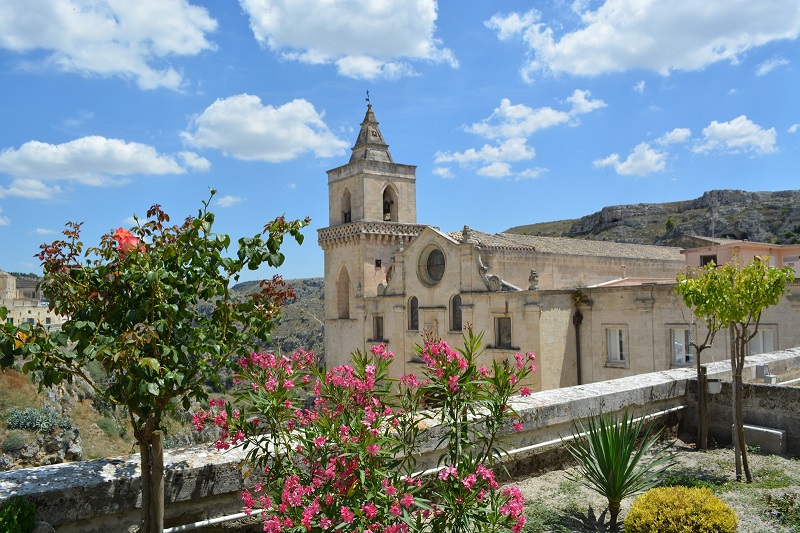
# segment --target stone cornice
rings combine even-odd
[[[350,223],[318,229],[318,243],[324,249],[334,246],[364,239],[369,240],[379,240],[383,242],[409,242],[419,235],[427,225],[374,221],[358,221]]]

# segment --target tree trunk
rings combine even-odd
[[[163,436],[162,431],[158,430],[153,432],[153,436],[151,448],[151,481],[152,485],[151,492],[151,507],[152,533],[163,533],[164,515],[164,471],[163,448]]]
[[[736,477],[737,481],[741,481],[742,473],[744,469],[745,479],[748,483],[752,482],[752,477],[747,456],[746,442],[744,433],[743,406],[743,386],[742,375],[745,359],[747,338],[744,333],[740,334],[737,330],[733,345],[732,364],[733,377],[732,390],[735,435],[734,439],[736,463]]]
[[[620,511],[620,502],[609,502],[610,527],[610,532],[619,532],[618,516]]]
[[[163,529],[163,447],[160,439],[158,447],[154,446],[155,433],[161,434],[153,429],[158,426],[157,421],[151,418],[145,422],[142,429],[134,432],[139,445],[140,453],[142,504],[140,518],[141,524],[140,533],[161,533]]]
[[[698,419],[698,448],[701,450],[707,450],[708,430],[708,404],[707,381],[707,368],[700,366],[698,356],[698,404],[699,408]]]
[[[746,482],[751,483],[752,477],[749,466],[744,430],[743,407],[743,382],[742,375],[745,359],[746,340],[743,339],[739,347],[739,357],[737,363],[737,380],[736,384],[737,390],[736,402],[737,400],[736,410],[736,414],[738,418],[738,423],[737,430],[740,443],[742,465],[744,470]]]
[[[150,443],[139,441],[141,473],[142,506],[141,509],[141,526],[140,533],[152,533],[151,512],[150,514],[151,504],[151,489],[152,485],[151,472],[151,464]]]

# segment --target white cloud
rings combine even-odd
[[[55,234],[58,232],[57,231],[49,229],[43,228],[36,228],[34,231],[35,234],[40,235],[48,235]]]
[[[527,169],[523,171],[516,174],[517,180],[529,179],[533,179],[537,178],[549,170],[545,168],[538,167],[533,169]]]
[[[0,198],[13,196],[31,199],[49,199],[54,197],[63,192],[59,186],[48,186],[38,179],[24,178],[18,178],[12,180],[11,184],[7,187],[0,186]]]
[[[645,81],[641,80],[634,85],[633,90],[641,95],[644,91],[645,87]]]
[[[466,150],[462,152],[437,152],[435,156],[435,163],[442,163],[455,162],[463,166],[467,166],[472,163],[513,162],[532,159],[535,157],[535,150],[527,146],[525,138],[512,138],[501,142],[498,146],[493,146],[486,144],[479,150],[472,148]]]
[[[600,108],[606,107],[607,105],[603,100],[593,100],[589,99],[590,91],[586,90],[575,90],[573,94],[566,100],[573,105],[569,115],[585,114]]]
[[[655,150],[647,143],[643,142],[636,146],[624,161],[621,160],[619,155],[615,153],[603,159],[594,161],[595,167],[612,166],[619,175],[635,175],[642,176],[665,170],[667,153]]]
[[[703,142],[695,147],[694,152],[703,153],[715,151],[730,153],[748,153],[765,154],[777,151],[776,145],[777,135],[775,128],[765,129],[749,120],[744,114],[728,122],[722,122],[712,121],[703,131]]]
[[[762,63],[757,67],[756,72],[757,76],[762,76],[767,74],[773,70],[782,66],[788,65],[789,61],[785,59],[781,58],[772,58]]]
[[[154,148],[144,144],[96,136],[88,136],[57,145],[36,141],[26,142],[17,149],[9,148],[0,152],[0,172],[19,178],[31,178],[43,180],[68,179],[92,185],[102,185],[109,182],[111,176],[126,176],[134,174],[176,174],[186,172],[171,156],[158,154]]]
[[[178,56],[194,56],[206,50],[215,50],[215,45],[207,39],[207,34],[216,30],[217,22],[209,16],[205,8],[193,5],[187,0],[138,0],[134,2],[111,0],[38,0],[34,2],[3,0],[0,4],[0,47],[20,53],[32,53],[42,50],[47,56],[41,66],[90,75],[115,76],[135,80],[141,89],[151,89],[162,87],[177,89],[183,82],[182,74],[170,64],[169,59]]]
[[[282,162],[292,160],[310,151],[317,157],[329,157],[344,154],[350,144],[335,136],[324,122],[322,114],[317,112],[312,104],[302,99],[297,99],[278,107],[263,104],[258,96],[241,94],[223,99],[219,99],[192,120],[191,130],[182,132],[181,136],[189,144],[198,148],[214,148],[222,151],[227,155],[243,160],[254,161]]]
[[[512,105],[509,99],[503,97],[499,107],[495,109],[488,118],[467,127],[466,131],[477,134],[490,139],[500,138],[527,137],[539,130],[570,122],[577,115],[587,113],[608,105],[601,100],[590,100],[590,91],[576,90],[565,100],[571,104],[571,108],[567,111],[559,111],[550,107],[532,108],[522,104]]]
[[[125,218],[122,222],[122,224],[126,227],[132,227],[137,225],[137,220],[133,217],[135,216],[130,216]]]
[[[529,136],[540,130],[563,124],[579,125],[578,116],[608,106],[604,101],[591,98],[590,91],[577,89],[564,101],[570,105],[568,110],[557,110],[550,107],[532,108],[523,104],[513,105],[508,98],[502,98],[499,107],[495,108],[489,117],[465,127],[466,131],[496,141],[496,145],[484,144],[480,149],[470,148],[461,152],[437,152],[433,161],[437,164],[454,162],[463,168],[478,167],[477,174],[495,178],[515,176],[519,179],[537,178],[544,169],[529,169],[515,173],[512,169],[510,163],[534,159],[536,153],[534,148],[527,145]],[[449,169],[442,167],[440,177],[452,178]]]
[[[796,133],[800,128],[800,124],[796,123],[790,126],[787,131],[789,133]]]
[[[183,162],[185,166],[198,171],[206,171],[210,169],[211,165],[210,161],[193,152],[187,151],[182,151],[177,154]]]
[[[437,167],[432,170],[432,174],[437,176],[443,179],[451,179],[455,178],[455,176],[451,169],[447,167]]]
[[[220,207],[225,208],[234,206],[242,201],[241,197],[229,195],[225,195],[220,197],[215,200],[215,204]]]
[[[493,178],[501,178],[511,176],[511,168],[509,164],[504,162],[498,162],[496,161],[477,170],[477,174]]]
[[[541,21],[541,16],[535,9],[524,13],[497,14],[486,23],[503,41],[519,34],[530,50],[530,59],[522,68],[523,77],[530,82],[536,73],[560,72],[578,75],[594,75],[638,69],[647,69],[666,75],[675,70],[698,70],[718,61],[737,62],[747,50],[779,40],[796,39],[800,34],[800,11],[795,0],[775,0],[768,2],[754,2],[750,0],[707,0],[700,9],[696,0],[675,0],[670,2],[618,0],[608,0],[592,11],[590,3],[577,2],[573,5],[581,19],[581,28],[558,35],[559,27],[551,27]]]
[[[415,72],[408,61],[421,60],[446,63],[453,67],[459,66],[455,57],[435,36],[437,12],[436,0],[417,0],[413,2],[398,2],[367,0],[352,0],[348,2],[332,2],[328,0],[240,0],[240,5],[250,19],[250,27],[259,43],[289,59],[311,64],[335,64],[342,75],[359,79],[387,78],[392,79]]]
[[[11,224],[11,220],[7,217],[0,215],[0,227],[4,226],[8,226]],[[2,208],[0,208],[0,213],[2,213]]]
[[[676,128],[656,140],[656,142],[661,145],[665,145],[681,143],[686,142],[691,136],[691,130],[688,128]]]
[[[26,142],[17,149],[8,148],[0,152],[0,174],[7,174],[13,178],[9,187],[0,187],[0,196],[16,196],[28,198],[47,199],[61,193],[61,188],[55,185],[46,185],[46,182],[65,181],[95,186],[102,186],[122,183],[130,176],[139,174],[152,175],[181,174],[187,172],[172,156],[160,154],[150,145],[97,136],[88,136],[57,145],[36,141]]]

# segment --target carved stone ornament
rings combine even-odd
[[[529,290],[538,290],[538,282],[539,276],[536,270],[531,270],[530,273],[529,279],[530,287],[529,285]]]

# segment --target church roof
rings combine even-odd
[[[679,248],[650,245],[645,245],[560,237],[551,237],[503,233],[495,234],[488,234],[472,229],[466,228],[464,230],[447,234],[461,244],[466,238],[482,248],[488,248],[514,250],[528,250],[552,254],[603,257],[634,258],[662,260],[686,261]]]
[[[349,162],[352,163],[359,160],[369,160],[383,162],[393,163],[393,160],[379,128],[378,123],[372,110],[372,104],[368,102],[366,114],[363,121],[355,144],[352,150],[352,154]]]

